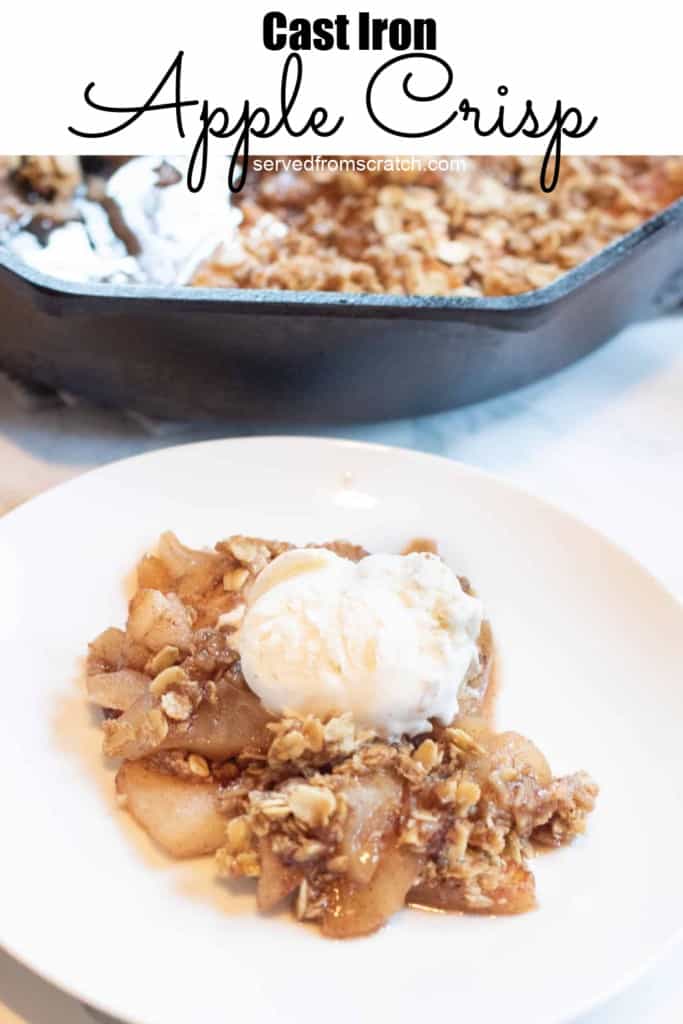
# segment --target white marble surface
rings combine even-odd
[[[554,377],[513,394],[470,408],[423,419],[342,429],[322,428],[316,432],[406,446],[455,458],[501,474],[582,518],[630,551],[683,600],[683,322],[683,317],[671,317],[629,329],[593,356]],[[23,408],[9,385],[0,380],[0,511],[88,467],[157,447],[240,431],[196,429],[175,425],[153,433],[127,416],[85,408]],[[581,1024],[641,1024],[672,1024],[683,1019],[683,947],[673,951],[630,990],[586,1018]],[[88,1018],[79,1006],[0,954],[0,1024],[86,1024]]]

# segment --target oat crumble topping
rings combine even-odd
[[[559,186],[550,194],[541,193],[538,185],[540,157],[470,157],[465,173],[418,170],[407,172],[251,172],[244,190],[233,199],[244,217],[234,240],[225,242],[199,269],[192,283],[197,286],[431,295],[490,296],[512,295],[544,287],[683,195],[683,157],[628,156],[564,157]]]

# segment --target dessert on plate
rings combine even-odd
[[[480,600],[466,579],[456,576],[429,543],[416,542],[403,554],[372,554],[346,541],[305,547],[235,535],[208,551],[190,550],[169,532],[161,537],[157,552],[141,559],[125,630],[108,628],[90,644],[87,673],[88,698],[103,709],[104,754],[121,761],[115,781],[120,800],[143,829],[173,857],[215,854],[218,872],[227,879],[254,878],[259,909],[267,912],[289,902],[300,920],[317,922],[326,936],[349,937],[373,932],[406,903],[431,908],[493,914],[523,912],[535,906],[535,888],[529,862],[536,848],[565,844],[583,831],[598,788],[586,772],[555,778],[542,752],[521,734],[494,729],[495,659],[493,636]]]

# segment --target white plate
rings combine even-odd
[[[104,1010],[140,1024],[202,1024],[238,1020],[242,1024],[406,1022],[437,1014],[469,1021],[542,1022],[565,1021],[623,986],[674,939],[683,918],[680,859],[681,833],[683,610],[644,570],[587,527],[500,481],[458,464],[409,452],[340,442],[299,439],[251,439],[175,448],[110,466],[49,492],[0,521],[0,628],[2,663],[0,943],[46,978]],[[451,566],[472,578],[485,600],[502,651],[503,681],[497,721],[528,734],[547,752],[556,773],[586,767],[603,788],[586,838],[534,862],[540,909],[523,917],[492,919],[404,911],[372,938],[333,944],[285,917],[259,917],[250,891],[235,896],[213,878],[211,860],[178,865],[167,861],[114,805],[111,768],[99,758],[99,726],[83,700],[79,679],[86,641],[107,625],[124,621],[125,578],[140,555],[166,527],[197,546],[238,531],[301,541],[344,536],[379,550],[397,550],[414,535],[435,536]]]

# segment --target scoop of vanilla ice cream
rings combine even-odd
[[[277,557],[254,581],[238,639],[244,678],[269,711],[278,714],[289,711],[320,716],[351,711],[355,722],[391,739],[430,730],[431,717],[448,724],[458,710],[458,688],[478,663],[477,640],[482,619],[482,602],[464,592],[456,575],[436,556],[424,553],[400,555],[376,554],[354,563],[325,549],[293,549]]]

